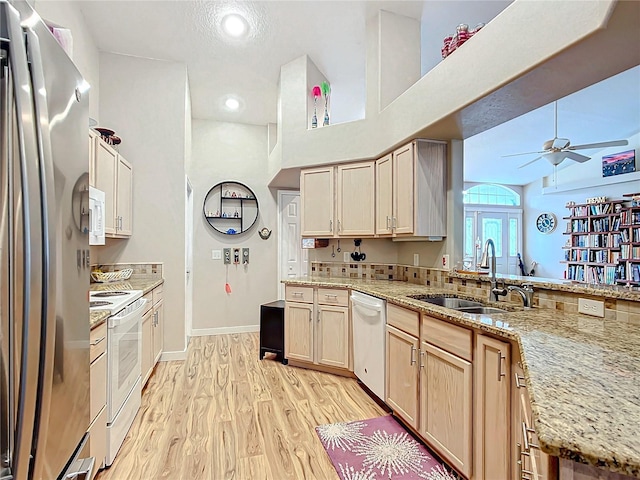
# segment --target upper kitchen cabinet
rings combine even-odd
[[[319,168],[307,169],[301,171],[300,187],[301,193],[301,230],[303,236],[326,237],[332,237],[334,233],[334,185],[335,167],[323,167]]]
[[[447,158],[446,143],[426,140],[416,140],[375,161],[376,185],[375,203],[376,207],[376,235],[400,238],[409,237],[421,237],[437,239],[446,236],[446,168]]]
[[[375,215],[374,209],[375,183],[374,162],[368,161],[321,168],[305,169],[301,171],[302,236],[306,236],[326,238],[331,237],[357,237],[374,235]]]
[[[133,186],[132,179],[132,166],[117,152],[113,148],[98,137],[94,141],[93,167],[94,184],[96,188],[105,192],[105,236],[117,238],[132,236],[132,190]]]
[[[374,162],[365,162],[337,166],[337,201],[336,205],[337,231],[337,236],[365,236],[374,234],[375,213],[374,211],[375,179]]]

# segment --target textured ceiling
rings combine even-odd
[[[343,1],[269,1],[247,2],[221,1],[92,1],[77,1],[100,51],[110,52],[184,63],[188,68],[194,118],[264,125],[276,121],[277,86],[281,66],[307,53],[332,84],[332,121],[338,123],[364,117],[365,96],[365,24],[381,9],[421,20],[422,72],[426,72],[440,61],[440,48],[443,38],[462,22],[472,25],[491,20],[509,4],[511,0]],[[539,150],[543,142],[553,137],[553,106],[546,106],[469,139],[465,143],[465,180],[525,184],[551,172],[551,166],[541,161],[521,170],[516,167],[535,157],[529,156],[502,159],[500,155]],[[640,79],[636,70],[610,84],[595,86],[561,100],[559,104],[559,136],[568,138],[575,144],[623,138],[640,130]],[[241,13],[248,21],[251,30],[247,39],[230,40],[219,29],[220,20],[228,13]],[[242,103],[239,112],[228,112],[222,104],[229,95],[236,95]],[[498,169],[486,169],[487,164],[500,165]]]

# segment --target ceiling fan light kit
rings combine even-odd
[[[519,168],[527,166],[543,158],[556,167],[566,159],[569,159],[579,163],[583,163],[591,159],[591,157],[576,153],[575,150],[592,149],[628,145],[628,140],[618,140],[578,145],[572,146],[569,139],[558,137],[557,100],[554,103],[554,138],[543,143],[542,150],[537,152],[530,152],[507,155],[502,157],[506,157],[524,155],[539,154],[539,156],[528,162],[522,164]]]

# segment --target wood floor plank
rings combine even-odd
[[[314,430],[319,424],[365,419],[385,414],[352,379],[283,365],[272,359],[259,360],[259,337],[257,333],[192,338],[188,348],[186,360],[181,362],[162,362],[158,364],[143,393],[142,406],[113,466],[98,474],[97,480],[156,480],[160,479],[235,480],[268,480],[305,479],[334,480],[338,478]]]

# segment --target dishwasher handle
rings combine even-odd
[[[372,303],[364,301],[361,298],[352,296],[350,297],[353,304],[358,307],[361,307],[361,310],[367,309],[372,310],[376,312],[382,312],[384,309],[384,301],[377,303]]]

